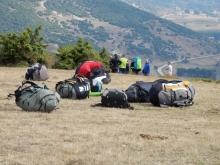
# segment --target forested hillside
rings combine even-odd
[[[56,40],[60,38],[61,36],[65,36],[62,38],[68,39],[69,35],[66,34],[65,29],[61,28],[57,23],[50,22],[43,19],[39,17],[36,13],[35,6],[36,8],[39,4],[38,5],[39,0],[28,0],[30,1],[24,0],[18,0],[20,1],[15,0],[11,0],[3,1],[5,0],[0,0],[0,9],[1,7],[0,14],[1,14],[0,21],[1,26],[0,30],[0,34],[11,32],[19,33],[27,27],[34,28],[40,25],[44,26],[43,27],[42,34],[44,37],[44,41],[47,43],[52,43]]]
[[[218,42],[212,41],[193,31],[176,24],[170,21],[165,20],[126,4],[118,0],[110,0],[106,1],[100,0],[67,0],[63,1],[57,0],[28,1],[24,0],[8,0],[6,1],[0,0],[1,14],[0,23],[1,21],[1,26],[0,33],[5,33],[14,31],[18,33],[27,27],[35,27],[42,24],[42,34],[46,43],[52,43],[60,45],[67,45],[76,43],[77,39],[81,37],[86,40],[88,40],[98,49],[105,47],[109,53],[122,53],[131,56],[137,55],[150,57],[151,59],[172,60],[187,58],[212,54],[219,54],[220,50]]]

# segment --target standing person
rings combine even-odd
[[[114,58],[112,58],[110,63],[112,64],[110,64],[111,66],[112,73],[118,73],[118,67],[121,63],[122,62],[118,59],[118,55],[116,54],[115,53]]]
[[[110,56],[109,62],[109,66],[111,69],[111,64],[112,56]]]
[[[137,76],[139,72],[139,70],[140,72],[142,68],[141,59],[139,56],[136,56],[134,59],[134,69]]]
[[[168,71],[168,75],[171,76],[172,76],[172,66],[170,61],[168,61],[167,64],[166,70]]]
[[[129,62],[127,60],[126,67],[126,74],[129,74],[130,70]]]
[[[121,63],[119,66],[119,72],[123,74],[126,74],[126,67],[128,60],[126,59],[124,53],[120,59]]]
[[[149,76],[150,72],[150,61],[147,59],[146,59],[144,67],[142,71],[145,76]]]
[[[134,67],[134,58],[131,58],[130,69],[133,73],[135,72]]]

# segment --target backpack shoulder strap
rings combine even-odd
[[[91,105],[91,107],[106,107],[101,104],[103,103],[99,103]],[[132,110],[134,110],[134,107],[130,106],[130,105],[129,103],[127,109]],[[107,108],[109,108],[108,106]]]
[[[132,105],[131,107],[129,103],[127,108],[130,110],[134,110],[134,107]]]
[[[98,104],[92,104],[91,107],[102,107],[102,104],[100,103],[96,103]]]

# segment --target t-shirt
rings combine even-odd
[[[167,68],[169,76],[170,75],[172,75],[172,65],[168,65]]]
[[[124,58],[120,58],[121,64],[120,63],[120,68],[124,68],[125,70],[126,66],[128,60],[127,59],[123,57]]]
[[[114,58],[112,59],[111,60],[111,68],[113,69],[114,68],[118,68],[118,65],[122,64],[121,63],[121,62],[118,58]]]

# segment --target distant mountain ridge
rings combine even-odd
[[[129,57],[137,55],[144,57],[150,57],[151,59],[170,60],[184,59],[186,58],[216,54],[220,54],[220,49],[219,45],[216,41],[208,39],[197,33],[191,30],[178,25],[170,21],[165,20],[120,1],[114,0],[110,0],[106,1],[102,0],[67,0],[63,1],[57,0],[42,0],[34,1],[20,0],[16,1],[10,0],[6,1],[0,0],[1,13],[2,15],[0,19],[1,23],[0,33],[4,33],[13,31],[18,33],[26,27],[35,27],[41,23],[44,29],[42,33],[46,42],[56,44],[61,46],[75,43],[78,37],[88,39],[95,47],[97,50],[104,46],[110,54],[118,53],[125,54]]]

